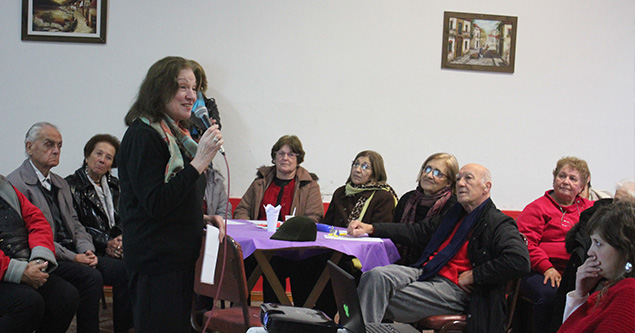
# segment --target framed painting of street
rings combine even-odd
[[[86,43],[106,43],[107,11],[107,0],[22,0],[22,40],[37,41],[71,42]]]
[[[481,71],[514,73],[515,55],[517,24],[517,17],[509,16],[453,12],[444,12],[442,63],[442,68]]]

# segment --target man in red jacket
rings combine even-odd
[[[11,186],[4,176],[0,176],[0,332],[31,332],[35,330],[50,332],[65,332],[70,324],[79,303],[79,294],[73,286],[59,277],[47,274],[57,267],[54,250],[52,229],[39,209],[29,202],[24,195]]]

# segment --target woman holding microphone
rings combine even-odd
[[[117,161],[121,186],[120,215],[124,229],[124,260],[128,271],[136,332],[189,332],[189,317],[192,301],[195,263],[199,254],[204,226],[202,203],[205,187],[205,178],[203,174],[223,143],[222,135],[215,124],[205,131],[197,145],[190,135],[183,122],[190,118],[192,107],[197,98],[196,93],[198,85],[191,61],[178,57],[166,57],[152,65],[140,87],[137,98],[124,119],[128,128],[123,138]]]

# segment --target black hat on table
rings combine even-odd
[[[300,216],[291,218],[282,224],[278,229],[269,239],[292,241],[316,241],[317,229],[315,222],[308,217]]]

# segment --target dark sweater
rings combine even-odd
[[[424,247],[420,245],[414,246],[409,246],[397,243],[396,245],[398,249],[401,259],[395,263],[408,266],[414,264],[419,258],[424,249]],[[406,204],[410,197],[414,194],[416,190],[413,190],[406,193],[401,197],[395,210],[393,221],[395,223],[400,223],[403,215]],[[424,220],[429,210],[429,207],[417,205],[415,213],[415,223]],[[448,200],[439,213],[439,215],[445,215],[449,209],[457,202],[456,196],[453,194],[448,199]]]
[[[338,188],[334,193],[322,223],[342,227],[347,227],[348,223],[348,216],[354,208],[356,203],[360,197],[369,197],[375,193],[361,221],[365,223],[372,224],[382,222],[391,222],[393,219],[393,214],[395,206],[395,200],[393,196],[390,192],[382,190],[370,191],[366,191],[350,196],[346,196],[345,185]]]
[[[167,145],[154,129],[137,119],[130,125],[123,138],[117,160],[121,189],[119,208],[120,218],[124,227],[123,240],[126,266],[129,271],[147,274],[158,274],[193,269],[199,254],[204,227],[202,205],[206,179],[190,164],[188,159],[184,156],[184,168],[166,183],[164,181],[165,170],[170,156]]]

